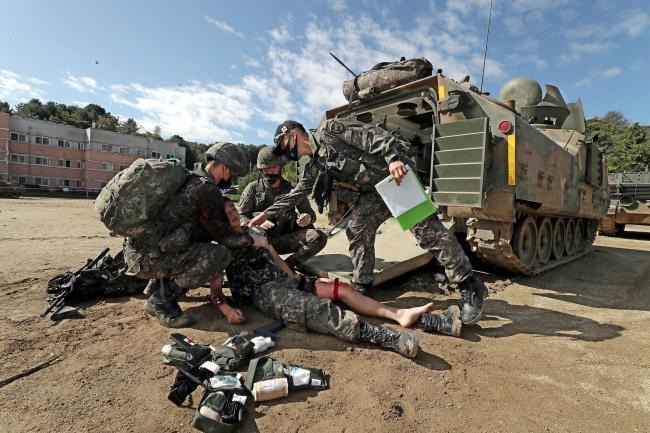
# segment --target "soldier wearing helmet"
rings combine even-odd
[[[292,267],[313,256],[323,249],[327,241],[326,235],[321,231],[314,228],[313,223],[317,217],[306,198],[297,203],[294,207],[281,214],[276,215],[262,226],[267,232],[269,241],[280,254],[294,253],[285,261]],[[273,148],[265,147],[259,151],[257,159],[257,166],[261,171],[261,177],[247,185],[240,198],[239,205],[243,225],[247,225],[256,213],[264,211],[273,204],[278,196],[288,193],[292,188],[291,184],[282,177],[282,168],[287,161],[285,157],[273,154]]]
[[[184,184],[169,200],[152,222],[152,229],[147,235],[126,239],[124,251],[130,274],[139,278],[161,280],[160,288],[153,287],[154,291],[145,303],[144,308],[146,312],[159,318],[163,325],[169,327],[186,327],[192,323],[192,318],[181,310],[177,300],[190,289],[199,287],[206,283],[215,284],[231,260],[230,249],[243,247],[268,245],[264,236],[253,236],[233,231],[224,209],[224,199],[219,188],[227,186],[233,177],[241,175],[246,165],[244,153],[239,147],[231,143],[218,143],[209,148],[205,155],[205,165],[201,170],[189,173]]]

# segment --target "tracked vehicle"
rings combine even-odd
[[[466,78],[461,83],[444,76],[440,72],[379,92],[363,90],[349,104],[327,111],[322,119],[349,118],[393,130],[411,142],[411,154],[419,176],[440,208],[442,220],[477,257],[497,267],[525,275],[533,275],[574,260],[586,254],[595,237],[600,219],[606,214],[609,204],[606,169],[601,151],[585,137],[586,124],[580,100],[567,104],[556,86],[547,85],[543,99],[540,85],[530,78],[516,78],[503,86],[497,99],[482,92]]]
[[[624,230],[626,224],[646,225],[650,225],[650,172],[611,173],[609,176],[610,206],[606,215],[602,221],[599,230],[601,234],[608,236],[615,236],[621,234]]]

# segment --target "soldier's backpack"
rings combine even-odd
[[[144,159],[140,158],[110,180],[97,197],[94,204],[98,217],[110,231],[114,235],[136,238],[146,232],[149,222],[167,203],[173,195],[184,183],[188,175],[188,171],[176,160],[152,159]]]
[[[432,75],[432,64],[425,58],[406,59],[402,57],[398,62],[383,62],[376,65],[369,70],[352,79],[343,82],[343,94],[348,101],[353,101],[359,99],[366,99],[377,93]]]

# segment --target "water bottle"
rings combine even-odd
[[[171,361],[180,361],[182,362],[191,360],[192,358],[191,354],[181,350],[175,349],[172,345],[168,344],[162,347],[161,352],[163,356]]]

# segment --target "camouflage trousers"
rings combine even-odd
[[[177,285],[183,288],[192,289],[203,285],[221,274],[232,258],[230,251],[224,246],[212,243],[206,242],[204,243],[193,243],[184,251],[169,253],[161,253],[158,257],[153,257],[126,244],[124,248],[126,261],[129,267],[129,274],[142,279],[173,278]]]
[[[346,232],[349,243],[349,249],[353,267],[353,281],[362,284],[370,284],[373,280],[375,261],[375,252],[374,245],[377,231],[380,225],[390,217],[390,212],[379,195],[375,193],[366,193],[361,195],[351,213]],[[442,224],[435,213],[421,222],[417,224],[410,230],[416,238],[420,247],[431,252],[436,260],[444,267],[448,280],[453,283],[459,283],[472,274],[472,267],[458,240]]]
[[[299,290],[299,277],[288,277],[283,276],[263,285],[255,290],[252,297],[253,304],[261,311],[270,316],[284,321],[288,327],[302,331],[306,329],[335,336],[345,341],[358,342],[359,338],[359,317],[353,312],[339,308],[328,299],[319,298],[314,294]]]
[[[312,225],[305,228],[295,230],[285,234],[278,235],[274,235],[269,238],[269,243],[272,244],[279,254],[285,254],[294,253],[285,260],[291,267],[304,261],[320,252],[325,246],[327,242],[327,236],[322,231],[315,229]]]

